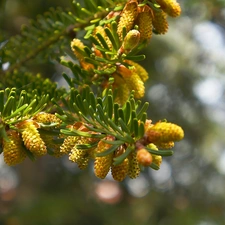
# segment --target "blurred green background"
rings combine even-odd
[[[109,175],[104,182],[94,177],[92,166],[87,170],[82,172],[66,158],[60,159],[53,159],[47,156],[40,159],[34,163],[28,160],[18,166],[11,168],[7,167],[0,155],[0,225],[124,225],[225,225],[225,97],[224,93],[225,83],[225,0],[179,0],[183,10],[181,17],[174,19],[169,19],[169,31],[166,35],[160,36],[154,35],[148,47],[144,52],[147,57],[142,63],[149,73],[150,78],[146,84],[146,95],[144,100],[150,102],[148,116],[155,122],[164,118],[183,127],[185,134],[184,140],[176,144],[173,157],[165,158],[159,171],[145,170],[138,179],[134,180],[127,179],[121,183],[114,182]],[[20,32],[20,26],[46,11],[51,7],[71,8],[71,0],[41,0],[37,1],[19,0],[0,0],[0,31],[5,39]],[[44,75],[57,80],[61,75],[63,68],[50,65],[41,70]]]

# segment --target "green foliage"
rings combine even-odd
[[[54,98],[55,100],[59,100],[61,96],[66,95],[66,93],[65,88],[59,88],[57,87],[57,83],[53,82],[49,79],[48,78],[44,79],[40,74],[35,75],[29,72],[23,72],[16,70],[10,73],[8,72],[4,75],[4,79],[0,84],[0,89],[4,89],[8,87],[16,87],[15,91],[17,92],[17,95],[19,95],[21,90],[25,90],[28,95],[32,96],[36,95],[37,96],[48,95],[50,99]]]
[[[5,90],[1,90],[0,93],[0,109],[1,123],[9,125],[17,123],[26,119],[28,119],[35,115],[46,107],[49,97],[48,95],[32,95],[28,94],[25,90],[20,91],[20,92],[15,88],[9,89],[11,88],[6,88]]]
[[[29,26],[23,26],[21,30],[21,34],[11,38],[5,42],[1,43],[4,47],[0,47],[0,58],[1,64],[8,62],[10,65],[8,69],[11,73],[15,68],[21,70],[21,68],[26,69],[25,65],[29,60],[33,59],[37,62],[41,62],[46,61],[46,59],[57,59],[67,51],[71,38],[75,37],[77,32],[91,25],[93,29],[97,23],[98,24],[101,19],[104,18],[109,11],[109,8],[115,6],[116,2],[110,1],[85,1],[86,4],[84,8],[77,2],[73,0],[73,11],[66,11],[60,8],[54,9],[52,8],[43,15],[39,15],[36,20],[31,20]],[[2,71],[0,75],[6,72]]]
[[[19,69],[24,66],[26,62],[33,58],[41,61],[45,60],[50,57],[56,59],[62,54],[66,47],[69,43],[69,34],[73,29],[75,27],[69,27],[76,22],[72,15],[69,15],[61,9],[51,9],[50,11],[45,13],[45,15],[39,15],[36,21],[31,21],[29,26],[22,26],[21,34],[11,38],[6,44],[4,49],[1,52],[1,57],[3,62],[10,62],[9,72],[16,68]]]
[[[4,78],[0,83],[0,147],[3,147],[4,160],[9,166],[22,162],[28,155],[32,160],[47,154],[58,157],[67,154],[70,160],[77,163],[80,169],[86,168],[90,159],[95,159],[95,175],[103,180],[111,167],[113,178],[118,181],[122,181],[127,175],[134,179],[139,175],[141,167],[148,166],[154,169],[159,169],[163,156],[170,156],[173,152],[167,149],[163,150],[157,150],[162,146],[173,147],[175,141],[181,140],[184,135],[183,129],[174,124],[163,122],[152,124],[147,115],[148,103],[141,104],[140,98],[144,96],[145,90],[144,83],[148,78],[148,72],[135,61],[145,60],[145,55],[138,55],[139,51],[145,47],[152,35],[155,1],[138,1],[84,0],[84,6],[73,0],[73,10],[51,9],[43,15],[39,15],[36,21],[31,21],[29,26],[23,26],[20,35],[11,38],[1,44],[0,55],[1,66],[6,68],[0,72],[0,76]],[[63,72],[63,76],[69,85],[69,89],[60,88],[49,79],[44,79],[41,75],[30,72],[32,58],[38,66],[48,61],[55,63],[60,61],[62,65],[70,69],[69,72]],[[176,4],[176,12],[180,12],[180,5]],[[163,21],[162,26],[167,29],[167,21]],[[147,33],[144,28],[145,22],[148,26]],[[163,5],[158,12],[162,13]],[[69,50],[70,44],[73,51]]]
[[[70,98],[66,100],[64,98],[63,101],[66,107],[66,110],[62,110],[61,114],[65,116],[59,118],[68,122],[82,121],[88,124],[87,128],[92,131],[99,133],[103,133],[104,135],[89,134],[90,137],[102,137],[106,135],[110,135],[115,136],[117,141],[113,142],[110,142],[110,144],[114,144],[119,145],[126,143],[133,143],[144,135],[144,124],[147,116],[146,111],[148,106],[147,102],[140,110],[139,103],[141,102],[135,102],[133,95],[123,106],[119,106],[119,104],[114,102],[113,93],[111,89],[109,89],[104,92],[102,97],[96,97],[93,92],[92,93],[88,87],[84,89],[79,93],[76,89],[71,89]],[[81,135],[82,132],[75,130],[68,132],[67,130],[61,132],[70,135]]]

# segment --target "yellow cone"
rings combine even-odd
[[[120,182],[124,180],[128,173],[129,167],[129,160],[126,158],[121,164],[117,165],[112,165],[111,170],[112,175],[113,179]],[[116,152],[115,157],[115,158],[119,156],[125,152],[125,150],[126,149],[122,148]]]
[[[18,124],[17,123],[17,127],[22,130],[21,132],[23,141],[26,148],[34,154],[34,155],[39,156],[45,155],[47,152],[46,146],[44,142],[40,136],[38,129],[37,129],[39,126],[35,121],[31,120],[26,120],[22,122]]]
[[[94,167],[94,172],[96,176],[97,177],[103,179],[105,178],[109,171],[113,161],[113,153],[111,153],[105,156],[95,158]],[[99,141],[98,145],[95,151],[97,155],[97,153],[101,153],[105,151],[111,147],[111,145],[106,143],[101,140],[102,141]],[[107,137],[107,140],[113,140],[113,138],[111,137]]]
[[[11,130],[7,131],[7,133],[9,140],[10,141],[7,141],[3,139],[3,150],[4,160],[7,165],[12,166],[22,162],[26,157],[26,153],[22,146],[23,146],[22,140],[19,133],[15,131]]]
[[[168,30],[168,26],[169,26],[166,18],[167,16],[165,12],[161,10],[162,11],[157,11],[153,10],[153,21],[152,19],[153,26],[156,32],[156,33],[161,34],[165,34]]]
[[[184,133],[183,129],[179,126],[175,124],[171,123],[163,122],[159,122],[152,126],[151,125],[149,129],[146,130],[147,141],[148,139],[149,143],[166,143],[170,142],[179,141],[184,138]]]
[[[164,12],[166,12],[169,16],[174,17],[176,17],[180,15],[181,13],[181,8],[179,3],[175,0],[157,0],[157,3],[160,5]]]
[[[131,152],[128,157],[129,162],[129,166],[128,175],[131,179],[134,179],[138,177],[140,173],[140,169],[139,164],[137,158],[137,152],[135,151],[136,152]]]
[[[137,19],[138,13],[138,4],[137,0],[130,0],[125,6],[122,12],[121,13],[118,25],[117,32],[121,41],[122,41],[123,37],[123,30],[124,26],[126,28],[126,32],[128,32],[133,28],[136,17]]]

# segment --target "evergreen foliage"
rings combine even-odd
[[[33,160],[47,154],[57,157],[68,155],[69,159],[78,164],[80,169],[85,169],[92,158],[95,162],[94,168],[96,176],[103,179],[111,169],[114,180],[122,181],[127,175],[131,178],[136,178],[139,174],[141,168],[150,166],[154,169],[159,169],[163,156],[169,156],[174,153],[170,149],[174,146],[174,142],[182,139],[184,135],[182,128],[177,125],[163,121],[153,124],[147,117],[148,102],[142,104],[140,100],[144,95],[145,91],[144,84],[148,77],[148,72],[137,62],[145,59],[145,56],[139,53],[148,43],[152,36],[152,32],[163,34],[168,30],[167,15],[174,17],[180,15],[180,5],[174,0],[146,0],[142,1],[132,0],[115,1],[107,0],[86,0],[84,6],[73,0],[73,10],[51,9],[43,15],[38,16],[36,21],[31,21],[29,26],[23,26],[21,34],[2,42],[0,52],[0,61],[2,66],[0,88],[0,145],[4,155],[5,162],[9,165],[15,165],[23,161],[27,156]],[[70,69],[72,77],[64,71],[63,75],[69,86],[69,90],[58,88],[57,84],[48,79],[44,79],[40,74],[34,75],[29,69],[29,61],[37,63],[50,60],[58,60],[64,66]]]

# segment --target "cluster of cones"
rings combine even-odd
[[[22,162],[28,155],[33,155],[34,157],[38,157],[48,154],[50,149],[53,150],[51,154],[57,157],[68,155],[70,161],[77,163],[78,167],[81,169],[86,169],[91,159],[94,160],[94,169],[95,175],[99,178],[104,179],[110,170],[114,179],[121,182],[127,175],[131,178],[136,178],[139,174],[141,170],[141,167],[148,167],[154,164],[159,168],[162,161],[162,156],[156,152],[160,148],[169,149],[174,146],[174,141],[178,141],[182,139],[184,135],[182,128],[175,124],[164,122],[159,122],[153,125],[150,120],[147,120],[145,124],[145,132],[144,137],[131,144],[127,143],[122,144],[116,149],[105,154],[104,153],[113,146],[113,141],[116,141],[114,136],[108,135],[102,138],[95,138],[90,136],[97,133],[89,130],[84,123],[80,122],[68,126],[68,129],[81,131],[87,133],[86,137],[74,136],[67,136],[60,134],[58,136],[51,132],[51,130],[60,125],[61,121],[54,115],[47,113],[39,113],[31,119],[16,124],[17,130],[11,130],[13,129],[7,130],[8,140],[3,139],[2,144],[4,157],[4,161],[11,166]],[[116,159],[125,153],[128,152],[119,162],[115,163]],[[55,124],[50,128],[44,128],[48,124]],[[55,143],[56,139],[61,139],[63,143]],[[78,147],[82,145],[90,146],[85,149]],[[147,150],[150,149],[157,153],[153,154]]]

